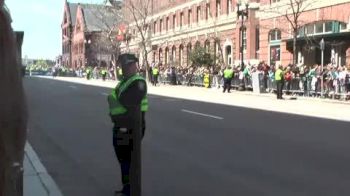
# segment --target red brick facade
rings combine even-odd
[[[237,17],[237,0],[177,0],[171,1],[153,0],[151,13],[153,13],[150,24],[152,32],[150,40],[153,49],[148,59],[167,64],[177,62],[178,65],[187,66],[187,48],[193,47],[198,41],[203,47],[207,42],[213,50],[215,44],[214,37],[218,37],[223,54],[225,64],[238,64],[240,59],[240,21]],[[303,28],[309,26],[313,23],[323,22],[324,31],[332,27],[332,31],[311,35],[298,37],[298,61],[307,64],[319,63],[319,50],[316,45],[323,37],[326,41],[325,58],[325,62],[332,62],[339,65],[350,64],[350,59],[349,28],[350,13],[348,11],[350,7],[350,3],[343,0],[332,1],[320,0],[307,9],[301,15],[299,24]],[[262,60],[273,64],[279,63],[284,65],[292,62],[293,56],[293,47],[291,32],[289,23],[281,15],[277,15],[269,17],[269,13],[264,13],[266,7],[280,5],[290,1],[282,0],[272,4],[270,0],[250,0],[250,5],[259,2],[257,7],[261,10],[249,9],[249,19],[244,21],[246,28],[246,37],[244,55],[245,62],[255,63]],[[281,34],[281,38],[277,40],[269,40],[269,34],[274,30],[280,30]],[[140,47],[135,40],[130,43],[130,50],[139,53]]]
[[[333,4],[323,7],[318,7],[302,12],[299,19],[301,29],[311,27],[315,33],[308,35],[305,37],[298,37],[297,47],[298,57],[298,63],[304,63],[310,65],[316,63],[320,63],[321,59],[320,55],[319,44],[320,41],[323,37],[326,43],[325,54],[325,63],[333,63],[341,66],[350,64],[350,36],[347,29],[350,18],[350,14],[348,11],[350,8],[350,3],[341,3],[337,4],[334,2]],[[278,63],[285,65],[293,62],[293,52],[291,26],[284,16],[270,18],[260,19],[260,59],[273,63],[271,58],[275,52],[274,48],[280,48],[280,56]],[[277,41],[273,41],[269,40],[269,33],[275,29],[280,30],[281,34],[281,39]],[[261,5],[271,4],[269,0],[261,0]],[[339,25],[340,30],[334,27]],[[318,33],[316,32],[318,27],[320,27]],[[327,22],[329,28],[325,27]],[[304,29],[299,31],[305,33]],[[330,32],[325,32],[328,28]]]
[[[102,30],[103,26],[98,24],[99,23],[103,24],[98,17],[100,13],[96,10],[105,8],[107,6],[101,5],[91,4],[69,3],[65,0],[63,21],[61,26],[62,30],[62,65],[71,68],[78,68],[88,66],[110,66],[112,59],[112,53],[110,49],[107,49],[111,43],[103,41],[107,39]],[[105,19],[104,23],[109,22],[111,27],[114,23],[109,20]]]
[[[236,4],[236,0],[197,0],[193,1],[187,0],[167,1],[153,0],[153,13],[151,25],[152,36],[151,37],[152,50],[151,55],[147,58],[151,61],[160,62],[164,64],[176,64],[182,66],[188,66],[188,49],[192,49],[198,43],[202,46],[207,46],[212,51],[218,54],[218,56],[223,55],[225,64],[234,64],[234,60],[238,61],[239,42],[237,37],[238,33],[235,8]],[[254,19],[255,12],[252,10],[252,19],[244,24],[248,26],[247,35],[255,37],[255,26],[257,25]],[[256,45],[248,40],[247,49],[245,52],[245,58],[256,58]],[[135,47],[129,47],[136,53],[140,53],[137,43],[133,43]],[[220,43],[215,43],[216,39]]]

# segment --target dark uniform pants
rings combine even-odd
[[[283,80],[278,80],[276,81],[277,85],[277,99],[282,99],[283,89],[284,84]]]
[[[152,80],[153,78],[152,82],[154,86],[156,86],[158,82],[158,74],[154,75],[156,74],[152,74]]]
[[[121,169],[122,178],[123,190],[122,192],[126,195],[130,195],[130,183],[129,178],[131,161],[132,143],[130,142],[132,133],[132,130],[128,130],[125,132],[121,132],[119,127],[115,126],[113,129],[113,142],[114,150],[120,165]],[[144,137],[146,126],[145,119],[145,115],[143,111],[142,116],[142,138]]]
[[[129,136],[132,135],[127,132],[125,133],[120,133],[118,129],[114,129],[116,130],[113,130],[113,144],[115,152],[121,168],[122,181],[123,187],[123,193],[127,195],[130,195],[130,185],[129,176],[130,172],[131,156],[131,147],[127,141]],[[120,138],[124,137],[124,141],[120,141],[123,140]]]
[[[230,92],[231,86],[231,78],[224,78],[224,87],[223,91],[224,93],[227,89],[228,92]]]

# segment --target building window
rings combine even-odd
[[[323,33],[324,31],[323,26],[324,28],[324,23],[320,22],[319,22],[315,24],[315,33]]]
[[[179,65],[182,66],[183,64],[183,45],[180,45],[179,50]]]
[[[173,17],[173,22],[172,20],[173,24],[173,26],[172,24],[174,30],[176,26],[176,14],[174,14]]]
[[[341,22],[335,21],[327,21],[325,22],[319,22],[308,24],[303,27],[299,30],[299,35],[302,36],[306,34],[307,35],[321,34],[332,33],[339,33],[339,31],[346,29],[346,24]]]
[[[216,0],[216,17],[218,17],[221,13],[221,0]]]
[[[340,31],[343,31],[347,29],[347,24],[345,23],[340,23]],[[326,31],[327,33],[327,28]]]
[[[196,15],[197,15],[196,22],[198,23],[201,19],[201,8],[202,7],[198,6],[196,12],[197,12]]]
[[[210,44],[209,40],[206,40],[204,46],[207,53],[211,52],[210,51]]]
[[[270,46],[270,64],[272,65],[276,65],[276,62],[279,61],[280,61],[280,54],[281,52],[280,45],[276,45],[278,46]]]
[[[310,34],[308,35],[313,34],[315,33],[314,29],[314,25],[308,25],[306,28],[306,34]]]
[[[270,43],[272,41],[277,41],[281,40],[281,31],[278,29],[273,29],[275,30],[271,30],[269,34],[269,39]]]
[[[325,25],[325,32],[332,32],[333,22],[329,21],[330,22],[326,22]]]
[[[205,19],[208,20],[209,19],[210,11],[210,5],[208,2],[206,5],[206,10]]]
[[[160,19],[159,27],[159,31],[161,34],[162,30],[163,19]]]
[[[190,8],[188,11],[188,25],[190,26],[191,25],[192,17],[192,11]]]
[[[169,17],[167,17],[166,20],[166,31],[170,30],[169,29]]]
[[[180,28],[182,28],[183,24],[183,22],[184,16],[182,11],[180,14]]]
[[[231,13],[232,9],[232,0],[227,0],[227,8],[226,13],[229,14]]]
[[[154,33],[156,33],[156,29],[157,23],[156,20],[153,25],[153,29]]]
[[[270,4],[280,2],[280,0],[270,0]]]

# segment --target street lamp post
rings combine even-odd
[[[246,2],[244,7],[241,1],[238,1],[237,6],[237,18],[241,17],[241,25],[239,29],[240,31],[240,46],[241,64],[241,71],[244,71],[244,43],[243,45],[244,39],[244,32],[246,28],[244,24],[244,17],[248,18],[249,9],[248,11],[249,4],[247,3]],[[240,88],[243,90],[245,87],[244,83],[244,79],[241,80]],[[240,7],[242,7],[243,8],[241,11]],[[244,8],[245,7],[245,10]]]
[[[91,44],[91,40],[89,39],[85,40],[87,39],[84,40],[85,48],[85,55],[86,55],[86,49],[87,51],[86,46],[86,45],[90,45]],[[85,66],[87,64],[88,58],[86,58],[86,56],[85,57]]]

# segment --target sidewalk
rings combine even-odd
[[[28,142],[25,147],[24,168],[24,180],[23,178],[24,184],[24,196],[63,196],[56,184],[48,173],[45,168],[40,161],[40,160]]]
[[[350,102],[346,102],[327,100],[312,98],[296,97],[296,99],[290,99],[291,97],[285,96],[286,100],[277,100],[274,94],[255,94],[251,92],[246,92],[232,91],[232,93],[222,93],[221,89],[209,89],[196,87],[161,85],[154,87],[149,84],[148,91],[149,94],[184,99],[214,103],[262,110],[286,113],[315,117],[337,120],[346,121],[350,122]],[[113,88],[117,85],[115,81],[89,80],[89,81],[84,78],[57,77],[53,80],[58,80],[96,86]],[[53,79],[52,77],[42,77],[40,78]]]

